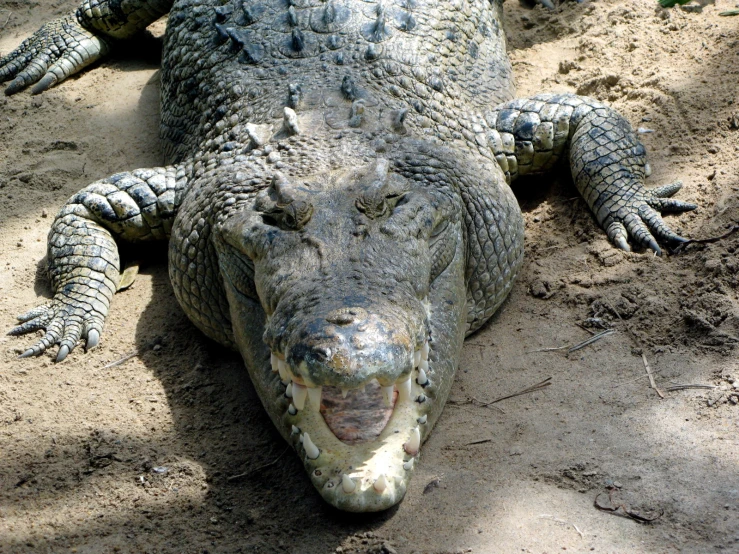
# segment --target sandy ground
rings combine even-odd
[[[100,348],[85,355],[80,348],[58,366],[49,355],[27,361],[16,358],[33,338],[0,337],[0,552],[299,553],[552,553],[561,551],[610,553],[739,552],[739,363],[735,354],[739,335],[738,265],[739,233],[662,258],[643,252],[624,254],[609,246],[563,171],[561,175],[518,183],[515,187],[526,216],[528,260],[508,302],[485,329],[468,340],[450,402],[426,446],[407,496],[399,507],[381,515],[349,516],[328,508],[314,492],[295,455],[287,451],[262,410],[238,357],[205,340],[189,323],[175,301],[166,273],[163,248],[152,248],[133,287],[115,297]],[[700,13],[656,9],[656,0],[612,0],[566,5],[559,12],[526,11],[510,0],[506,4],[510,44],[521,96],[543,91],[572,91],[609,101],[639,127],[652,160],[651,186],[682,179],[686,186],[678,197],[699,204],[697,212],[668,219],[678,231],[691,238],[719,237],[739,221],[739,18],[719,17],[717,12],[734,7],[737,1],[718,0]],[[159,164],[157,58],[123,53],[40,97],[21,94],[0,101],[0,327],[10,329],[16,316],[50,294],[44,274],[45,239],[51,219],[66,199],[89,182],[118,171]],[[43,23],[76,7],[76,0],[34,2],[0,0],[0,51],[6,52]],[[616,332],[576,352],[540,350],[583,342],[602,325]],[[484,407],[480,404],[524,389],[551,377],[549,388]],[[642,352],[664,397],[649,386]],[[715,388],[669,390],[679,384],[708,385]],[[116,367],[105,366],[131,353],[138,353]],[[596,509],[595,503],[620,508],[613,513]],[[625,512],[657,520],[642,524]]]

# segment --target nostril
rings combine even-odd
[[[326,346],[317,346],[313,348],[313,352],[315,356],[323,361],[327,361],[331,359],[333,353],[331,348]]]
[[[338,325],[347,325],[351,324],[355,322],[355,316],[348,313],[340,314],[332,315],[326,318],[328,322]]]
[[[330,323],[342,326],[350,325],[367,319],[368,315],[365,309],[357,307],[345,307],[332,311],[326,316],[326,320]]]

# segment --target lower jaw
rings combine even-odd
[[[371,441],[350,445],[343,443],[331,432],[320,412],[308,409],[299,411],[294,416],[286,412],[282,419],[283,428],[288,428],[292,430],[288,439],[301,457],[312,482],[323,498],[332,505],[342,510],[352,512],[368,512],[385,510],[393,506],[403,498],[420,449],[420,443],[426,432],[427,413],[432,400],[426,396],[427,392],[413,380],[410,398],[405,400],[398,399],[389,422],[377,438]],[[304,444],[307,432],[309,444]],[[417,402],[419,398],[425,399],[422,403]]]

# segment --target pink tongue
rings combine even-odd
[[[324,386],[322,392],[321,412],[327,425],[334,435],[344,443],[351,444],[372,441],[378,437],[387,424],[393,412],[393,407],[387,407],[382,398],[382,393],[378,383],[374,381],[366,386],[365,392],[358,390],[349,391],[346,398],[342,397],[341,391],[338,387]],[[397,397],[397,391],[394,391],[393,406]]]

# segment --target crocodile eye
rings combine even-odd
[[[438,238],[445,232],[449,225],[449,220],[444,220],[435,227],[432,232],[430,236],[430,241],[434,241],[439,239]]]
[[[386,201],[392,210],[393,209],[403,205],[403,204],[407,203],[408,199],[408,193],[391,193],[386,196]]]

